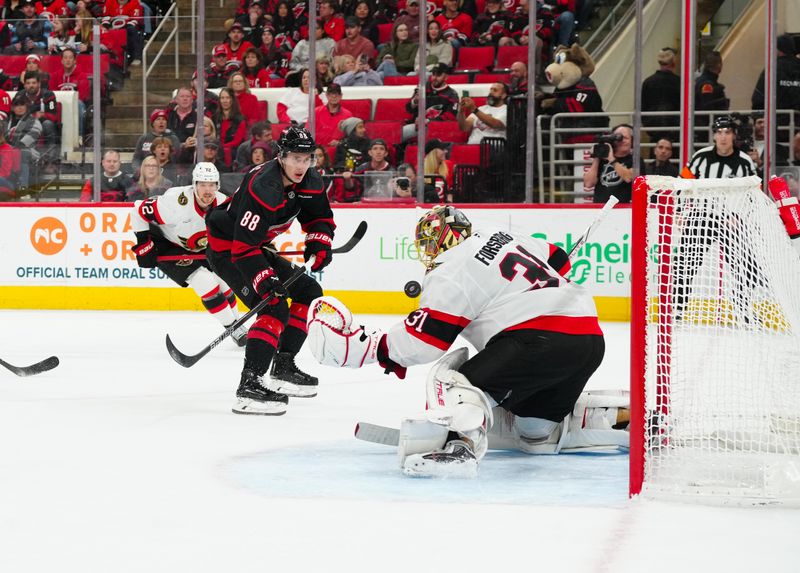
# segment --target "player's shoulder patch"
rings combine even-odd
[[[180,206],[184,206],[188,204],[189,200],[185,192],[186,191],[181,191],[177,197],[177,201]]]
[[[713,85],[710,83],[706,82],[701,85],[701,93],[704,94],[709,94],[713,93],[714,89]]]

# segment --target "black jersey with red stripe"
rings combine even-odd
[[[322,232],[332,237],[335,227],[333,216],[327,196],[323,190],[323,181],[315,169],[309,169],[300,183],[284,186],[281,167],[276,159],[249,170],[236,193],[229,200],[213,209],[207,217],[209,247],[216,252],[230,252],[231,259],[249,282],[259,273],[270,266],[264,256],[262,248],[288,229],[296,218],[305,233]]]

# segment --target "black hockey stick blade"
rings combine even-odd
[[[368,227],[367,221],[361,221],[357,227],[353,235],[342,245],[332,249],[332,254],[342,254],[351,251],[360,241],[364,236]],[[303,251],[299,251],[280,251],[276,253],[283,256],[294,256],[303,254]]]
[[[18,367],[12,365],[0,359],[0,365],[1,365],[16,375],[22,377],[30,376],[42,373],[56,368],[59,364],[59,359],[55,356],[51,356],[51,357],[29,366]]]

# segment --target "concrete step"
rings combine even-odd
[[[107,111],[110,111],[117,106],[140,106],[142,103],[142,96],[141,87],[137,85],[137,89],[124,90],[113,94],[114,105],[108,107]],[[159,81],[159,93],[149,89],[147,96],[147,101],[148,105],[168,104],[172,98],[171,94],[172,90],[187,82],[176,81],[174,85],[170,83],[168,86],[163,85],[167,82]],[[117,114],[109,117],[121,117]]]

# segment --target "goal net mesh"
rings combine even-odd
[[[648,176],[647,243],[647,301],[645,351],[645,449],[643,495],[658,498],[701,496],[708,501],[739,504],[800,503],[800,262],[772,201],[760,190],[760,179],[690,180]]]

